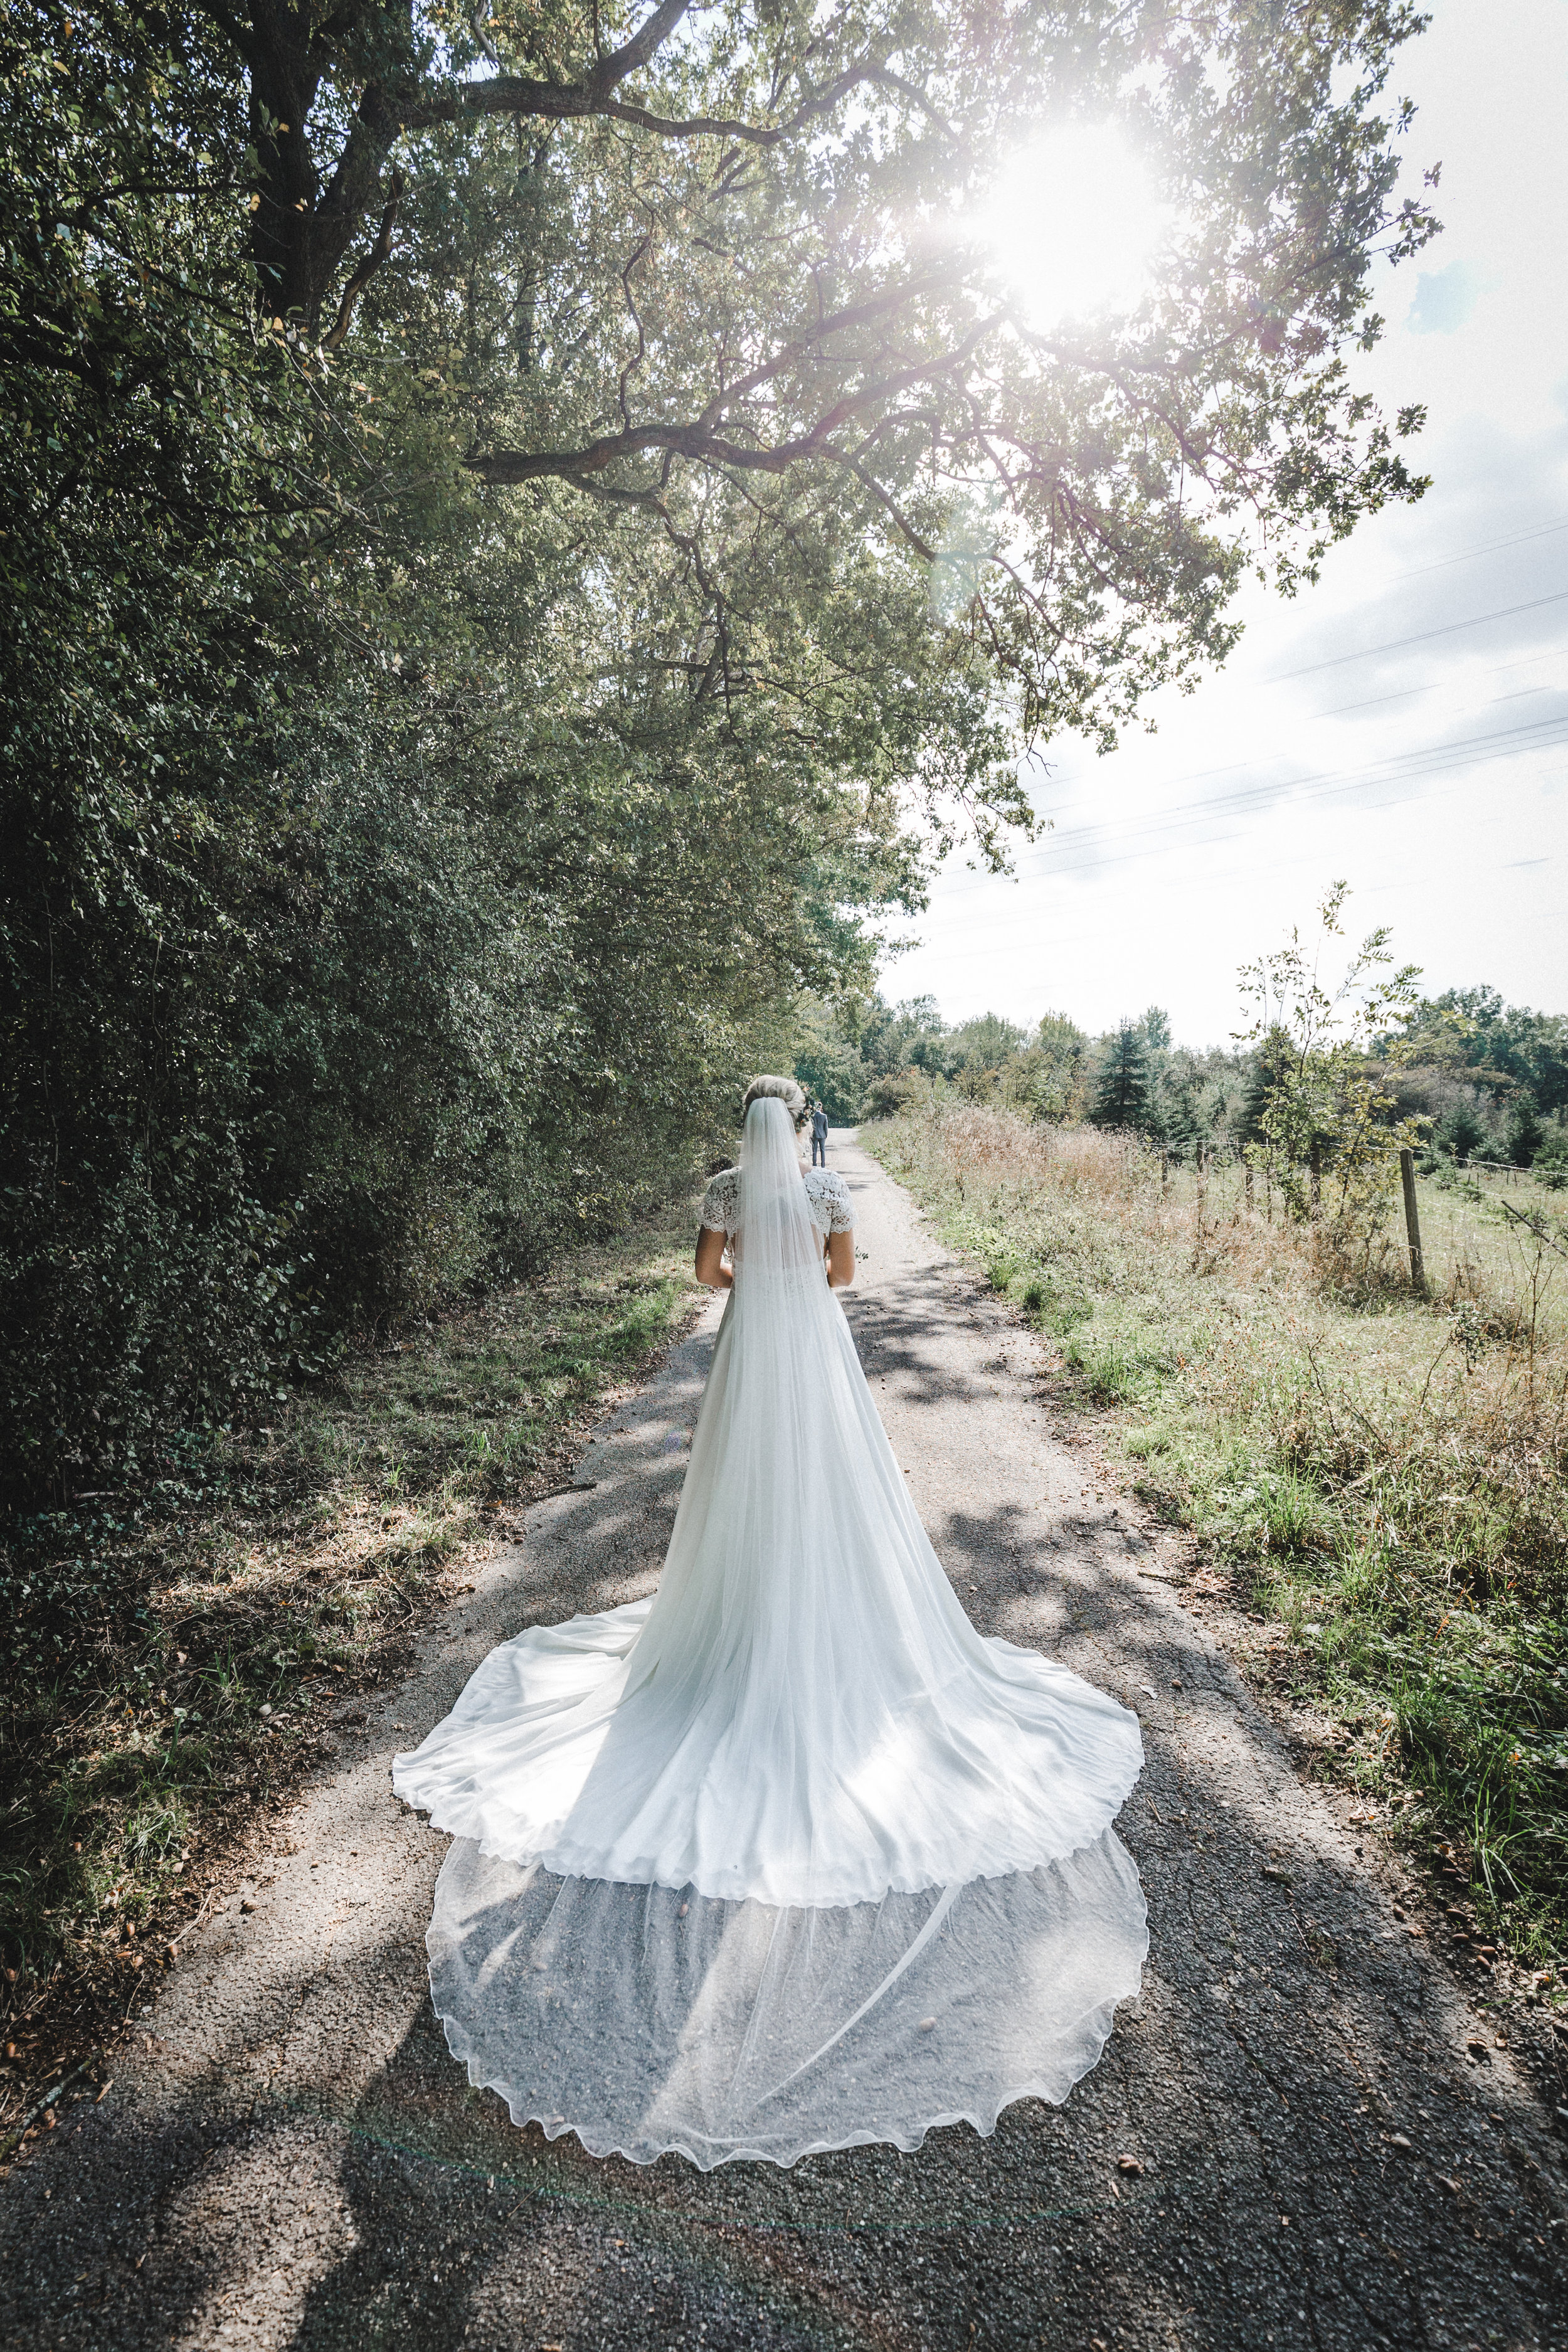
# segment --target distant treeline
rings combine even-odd
[[[1061,1013],[1047,1013],[1030,1029],[992,1013],[949,1026],[930,995],[888,1005],[879,996],[841,1007],[813,1005],[806,1013],[795,1065],[797,1075],[839,1121],[886,1117],[945,1089],[1040,1120],[1132,1129],[1179,1157],[1200,1144],[1239,1145],[1256,1138],[1268,1087],[1268,1050],[1197,1049],[1174,1043],[1170,1017],[1159,1005],[1096,1036]],[[1368,1065],[1394,1120],[1411,1120],[1420,1129],[1429,1162],[1502,1161],[1516,1166],[1568,1167],[1568,1016],[1507,1006],[1498,990],[1479,985],[1418,1000],[1403,1031],[1381,1040]]]

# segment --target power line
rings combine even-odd
[[[1164,812],[1148,822],[1116,820],[1066,829],[1055,837],[1049,856],[1017,878],[1033,880],[1082,869],[1086,864],[1115,865],[1149,850],[1096,856],[1097,845],[1133,825],[1133,838],[1147,840],[1220,816],[1275,806],[1286,808],[1364,788],[1381,782],[1403,784],[1465,764],[1509,756],[1568,739],[1568,717],[1561,715],[1395,755],[1361,769],[1321,772],[1318,775],[1251,785],[1236,792],[1207,796]],[[944,893],[944,900],[990,888],[991,882],[980,882]],[[1522,736],[1536,740],[1518,742],[1515,752],[1494,748],[1514,742]],[[1090,853],[1073,859],[1072,850]],[[1223,775],[1234,769],[1205,772]]]
[[[1439,677],[1420,686],[1342,706],[1335,706],[1305,715],[1306,722],[1314,723],[1318,720],[1383,705],[1394,700],[1406,699],[1436,692],[1446,681]],[[1562,653],[1562,647],[1553,644],[1533,654],[1507,662],[1489,665],[1479,676],[1483,678],[1494,677],[1554,658]],[[1524,690],[1530,692],[1549,691],[1549,687]]]
[[[1038,949],[1013,944],[995,944],[944,956],[943,961],[953,966],[994,961],[1005,957],[1018,961],[1034,952],[1076,946],[1104,939],[1106,928],[1102,922],[1077,933],[1066,934],[1052,931],[1041,941]],[[1240,866],[1209,877],[1215,882],[1299,869],[1299,858],[1279,859],[1268,866]],[[1357,886],[1359,896],[1373,895],[1391,886],[1386,877]],[[910,953],[931,944],[927,940],[905,942]]]
[[[1427,752],[1405,752],[1339,781],[1321,779],[1316,792],[1310,787],[1315,779],[1304,779],[1307,792],[1291,785],[1252,785],[1236,795],[1216,795],[1176,809],[1153,828],[1145,828],[1142,837],[1198,824],[1204,816],[1261,803],[1267,807],[1292,807],[1300,800],[1326,800],[1362,788],[1377,776],[1379,767],[1396,767],[1418,757],[1427,757],[1428,766],[1408,770],[1404,776],[1388,776],[1395,783],[1415,783],[1428,774],[1443,774],[1474,756],[1483,763],[1490,760],[1506,760],[1536,748],[1548,748],[1566,731],[1561,719],[1533,719],[1521,727],[1512,727],[1444,746],[1429,746]],[[1469,628],[1481,628],[1491,621],[1503,621],[1565,601],[1568,591],[1557,591],[1553,594],[1486,614],[1479,614],[1468,621],[1451,621],[1441,628],[1424,629],[1412,637],[1397,637],[1387,645],[1373,645],[1353,654],[1341,654],[1331,661],[1316,661],[1266,679],[1264,685],[1283,685],[1296,677],[1310,677],[1321,670],[1332,670],[1352,661],[1367,661],[1377,654],[1394,654],[1414,645],[1424,645],[1434,637],[1449,637]],[[1047,879],[1069,873],[1081,873],[1094,866],[1128,866],[1146,856],[1159,856],[1159,845],[1124,850],[1110,857],[1093,855],[1093,837],[1114,831],[1114,821],[1104,825],[1082,825],[1058,835],[1057,849],[1075,844],[1089,855],[1068,861],[1054,856],[1017,879]],[[1556,536],[1568,530],[1568,522],[1551,522],[1536,531],[1517,531],[1507,539],[1491,539],[1407,572],[1396,572],[1386,583],[1393,586],[1406,579],[1416,579],[1469,560]],[[1362,703],[1341,703],[1332,709],[1307,713],[1307,722],[1338,717],[1352,710],[1370,710],[1380,703],[1405,701],[1416,694],[1432,694],[1435,687],[1409,687],[1399,694],[1382,694]],[[1018,948],[1001,946],[994,948],[974,948],[949,960],[959,964],[993,961],[1003,955],[1018,955]],[[1268,866],[1240,866],[1210,878],[1219,882],[1244,875],[1269,875],[1295,866],[1295,858],[1287,858]],[[1226,767],[1194,769],[1174,780],[1181,783],[1197,783],[1207,776],[1226,776],[1251,764],[1243,759]],[[1494,678],[1506,670],[1523,668],[1531,661],[1545,661],[1554,650],[1551,647],[1513,661],[1495,663],[1482,674]],[[1071,948],[1103,935],[1100,926],[1085,931],[1052,935],[1052,948]],[[1519,743],[1515,751],[1485,751],[1489,743],[1505,743],[1519,733],[1541,737],[1540,744]],[[1552,866],[1555,858],[1518,859],[1488,869],[1488,873],[1510,873],[1518,865]],[[993,887],[990,879],[945,893],[945,898],[965,898]],[[1400,806],[1395,799],[1373,803],[1376,810]],[[1223,840],[1239,840],[1239,835],[1223,835]],[[1365,885],[1370,889],[1381,889],[1388,885]],[[1207,846],[1220,846],[1220,842],[1208,842]],[[1545,686],[1530,691],[1549,691]],[[1447,793],[1431,797],[1451,797]],[[1498,696],[1502,702],[1510,696]]]
[[[1331,771],[1290,782],[1288,785],[1262,784],[1193,804],[1141,831],[1143,838],[1189,828],[1212,817],[1264,807],[1293,807],[1300,802],[1331,798],[1384,782],[1401,785],[1474,761],[1510,756],[1568,740],[1568,717],[1561,716],[1426,749],[1423,752],[1396,755],[1355,772]],[[1096,857],[1098,842],[1113,832],[1110,826],[1082,828],[1058,836],[1062,844],[1089,853],[1077,864],[1120,861]],[[1514,753],[1494,749],[1524,735],[1536,740],[1518,743]],[[1078,866],[1058,858],[1048,871],[1078,871]]]
[[[1485,554],[1504,550],[1568,530],[1568,520],[1521,534],[1462,550],[1432,562],[1392,575],[1385,584],[1391,586],[1405,580],[1422,576],[1462,561],[1472,560]]]
[[[1346,706],[1331,706],[1326,709],[1302,714],[1292,719],[1293,726],[1307,725],[1392,700],[1404,699],[1437,691],[1444,681],[1436,678],[1428,684]],[[1568,649],[1553,644],[1530,655],[1489,665],[1479,674],[1477,682],[1554,658]],[[1168,780],[1172,786],[1234,772],[1251,764],[1244,759],[1215,768],[1186,772]],[[1073,783],[1093,771],[1085,771],[1058,779],[1062,785]],[[1493,702],[1512,698],[1498,697]],[[1550,691],[1549,688],[1528,691]]]
[[[1366,647],[1285,673],[1274,674],[1261,683],[1280,683],[1461,632],[1510,617],[1515,617],[1568,599],[1567,588],[1538,599],[1413,635],[1403,639]]]

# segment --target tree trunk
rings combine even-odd
[[[365,28],[387,70],[367,81],[355,118],[324,192],[305,131],[329,58],[311,37],[304,16],[258,5],[246,53],[250,70],[250,130],[260,166],[250,245],[258,277],[258,300],[264,314],[297,325],[314,340],[346,256],[363,222],[387,202],[381,175],[400,131],[399,93],[411,68],[411,23],[407,5],[374,9]]]

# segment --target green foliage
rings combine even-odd
[[[1524,1093],[1542,1114],[1568,1108],[1568,1016],[1506,1006],[1500,992],[1487,985],[1447,991],[1436,998],[1418,1000],[1404,1034],[1415,1060],[1486,1087]]]
[[[1102,1049],[1090,1118],[1097,1126],[1136,1132],[1147,1127],[1151,1104],[1151,1091],[1146,1049],[1142,1033],[1130,1022],[1124,1022]]]
[[[813,1099],[820,1101],[835,1124],[853,1124],[861,1115],[866,1067],[860,1051],[828,1006],[810,999],[798,1007],[792,1065],[794,1074]]]
[[[1067,1336],[1064,1352],[1066,1360],[1081,1377],[1086,1395],[1099,1403],[1124,1404],[1146,1392],[1149,1361],[1120,1334],[1094,1335],[1083,1328],[1074,1328]]]
[[[846,1033],[854,1036],[866,1069],[875,1076],[886,1076],[910,1066],[924,1069],[927,1049],[946,1035],[946,1028],[933,997],[907,1000],[890,1009],[879,994],[846,1009],[851,1018]]]
[[[329,1366],[342,1344],[510,1275],[679,1185],[794,1002],[865,993],[878,909],[921,904],[923,846],[969,835],[990,859],[1029,812],[1016,776],[1021,741],[1067,725],[1106,741],[1144,692],[1227,651],[1227,599],[1254,544],[1289,587],[1363,513],[1422,489],[1394,446],[1419,414],[1384,423],[1348,381],[1375,250],[1414,253],[1436,225],[1393,197],[1402,120],[1381,98],[1410,12],[1367,0],[1302,33],[1228,6],[1199,35],[1136,10],[983,20],[932,0],[898,16],[626,9],[349,5],[320,13],[0,0],[0,120],[9,184],[0,238],[0,586],[4,592],[0,956],[0,1316],[14,1344],[0,1416],[5,1479],[24,1502],[149,1476],[170,1448],[270,1412],[279,1384]],[[1180,249],[1137,314],[1060,338],[1022,331],[987,250],[910,225],[964,221],[1016,136],[1085,110],[1119,119],[1181,205]],[[999,505],[962,564],[949,559],[978,462]],[[965,1085],[990,1087],[994,1039],[961,1047]]]
[[[1085,1033],[1065,1014],[1048,1013],[1040,1018],[1032,1039],[1006,1057],[998,1073],[997,1095],[1006,1108],[1032,1119],[1054,1125],[1084,1115],[1090,1062],[1089,1040]]]
[[[1126,1454],[1138,1493],[1202,1546],[1201,1585],[1262,1620],[1248,1666],[1335,1725],[1339,1769],[1364,1798],[1403,1798],[1404,1835],[1446,1868],[1463,1867],[1484,1920],[1521,1950],[1560,1962],[1568,1935],[1563,1856],[1568,1836],[1568,1459],[1563,1425],[1568,1360],[1563,1220],[1543,1205],[1519,1221],[1459,1205],[1447,1264],[1438,1259],[1436,1196],[1422,1187],[1433,1301],[1389,1289],[1368,1307],[1326,1273],[1310,1223],[1268,1223],[1235,1168],[1211,1171],[1202,1205],[1194,1171],[1162,1185],[1158,1161],[1128,1137],[1088,1129],[1050,1130],[948,1097],[906,1111],[865,1139],[954,1245],[967,1252],[1060,1347],[1063,1368],[1084,1401],[1112,1414],[1100,1434]]]
[[[1522,1097],[1510,1106],[1505,1126],[1504,1145],[1506,1155],[1515,1166],[1528,1167],[1535,1160],[1546,1142],[1546,1129],[1532,1101],[1527,1097]]]
[[[562,1238],[605,1232],[683,1180],[790,992],[865,970],[854,906],[911,901],[916,868],[889,794],[845,781],[843,710],[809,742],[741,724],[661,665],[659,632],[701,624],[676,548],[652,580],[644,523],[617,507],[565,514],[563,491],[485,498],[453,474],[462,439],[442,318],[456,257],[399,291],[414,330],[382,317],[349,371],[255,318],[242,231],[248,130],[234,75],[197,37],[107,13],[13,9],[0,18],[0,115],[18,177],[0,289],[9,469],[0,498],[0,569],[13,621],[0,659],[10,723],[0,749],[0,836],[10,887],[0,937],[5,1049],[0,1074],[0,1317],[10,1338],[0,1423],[6,1486],[32,1498],[147,1476],[171,1442],[269,1412],[279,1382],[329,1364],[342,1339],[535,1264]],[[773,618],[781,656],[801,630],[797,581]],[[907,702],[889,729],[910,758],[923,721]]]
[[[1534,1171],[1538,1181],[1551,1190],[1557,1191],[1568,1186],[1568,1134],[1559,1126],[1547,1139],[1536,1159]]]
[[[1266,1081],[1255,1109],[1257,1139],[1247,1144],[1247,1160],[1279,1186],[1294,1218],[1319,1223],[1339,1256],[1365,1271],[1391,1212],[1398,1183],[1398,1150],[1420,1144],[1419,1126],[1393,1116],[1396,1105],[1369,1049],[1392,1021],[1407,1015],[1415,1001],[1415,968],[1393,969],[1386,929],[1371,933],[1331,982],[1322,973],[1323,954],[1342,933],[1340,917],[1348,890],[1337,885],[1320,908],[1319,936],[1310,952],[1295,929],[1287,946],[1245,968],[1240,978],[1254,1017],[1244,1037],[1256,1047]]]
[[[271,1405],[266,1426],[192,1444],[136,1492],[12,1518],[0,1562],[0,1956],[16,1972],[6,2026],[26,2051],[44,1997],[80,2013],[122,2016],[135,1946],[121,1942],[128,1922],[149,1952],[179,1933],[198,1899],[191,1877],[231,1811],[281,1787],[321,1758],[341,1701],[405,1666],[409,1631],[441,1598],[458,1564],[512,1534],[528,1496],[560,1481],[580,1445],[582,1423],[607,1387],[637,1374],[689,1313],[692,1202],[685,1192],[673,1205],[603,1243],[566,1250],[544,1271],[349,1356],[332,1375]]]
[[[1473,1157],[1485,1155],[1489,1138],[1488,1131],[1471,1104],[1460,1098],[1452,1108],[1436,1129],[1434,1141],[1455,1160],[1462,1164]]]
[[[884,1119],[898,1116],[901,1111],[917,1107],[929,1100],[931,1091],[931,1082],[924,1073],[912,1067],[872,1078],[862,1099],[862,1116],[871,1119]]]
[[[951,1075],[968,1068],[989,1072],[999,1071],[1027,1042],[1027,1031],[992,1012],[962,1024],[948,1033],[947,1043]]]

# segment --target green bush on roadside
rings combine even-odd
[[[193,1861],[220,1836],[227,1815],[252,1807],[309,1759],[342,1697],[402,1669],[411,1625],[437,1601],[447,1571],[494,1543],[530,1493],[557,1475],[574,1428],[605,1388],[635,1371],[679,1327],[695,1296],[688,1264],[691,1205],[684,1199],[612,1242],[567,1251],[549,1273],[345,1357],[333,1377],[293,1393],[261,1429],[187,1439],[180,1461],[131,1492],[11,1522],[0,1551],[0,1934],[6,2031],[26,2058],[66,2003],[89,2017],[128,1993],[137,1956],[179,1937]]]

